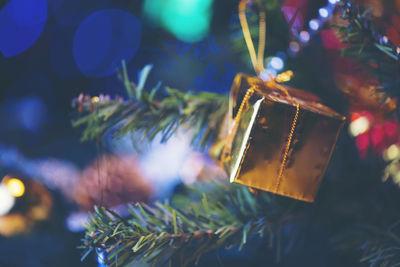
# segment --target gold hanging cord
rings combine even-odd
[[[263,7],[258,0],[240,0],[238,8],[240,21],[244,37],[250,56],[253,67],[258,76],[264,71],[264,54],[266,39],[266,15]],[[284,86],[283,86],[278,83],[289,81],[293,75],[293,71],[287,71],[274,77],[268,77],[271,79],[264,84],[269,88],[275,88],[281,90],[289,98],[291,102],[296,104],[296,111],[289,134],[282,161],[279,169],[277,182],[275,187],[275,191],[278,190],[288,156],[299,114],[300,107],[292,97]],[[241,116],[244,110],[248,108],[248,102],[254,93],[256,91],[260,89],[257,85],[252,85],[247,91],[243,99],[236,115],[232,122],[224,148],[221,157],[221,166],[226,162],[230,160],[230,156],[234,137],[236,134]],[[246,5],[251,2],[256,5],[259,10],[259,30],[258,53],[256,54],[255,48],[251,36],[246,16]]]
[[[250,56],[255,72],[259,75],[264,69],[264,55],[266,35],[266,15],[264,9],[261,4],[257,1],[252,1],[252,3],[256,4],[259,10],[259,35],[258,52],[257,56],[256,54],[253,42],[251,36],[246,16],[246,4],[251,1],[243,0],[239,2],[238,12],[239,10],[239,17],[244,37]]]

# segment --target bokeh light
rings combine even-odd
[[[370,125],[368,118],[362,116],[352,121],[349,126],[349,131],[352,136],[357,136],[364,133],[369,129]]]
[[[157,140],[151,145],[151,150],[141,157],[141,165],[144,173],[155,185],[155,195],[162,198],[169,194],[170,192],[180,180],[179,174],[185,162],[192,152],[190,145],[190,140],[188,134],[182,134],[177,137],[173,137],[166,143],[159,143],[157,141],[161,141],[161,136],[157,136]]]
[[[295,41],[291,41],[289,45],[289,55],[295,55],[300,51],[300,47],[299,43]]]
[[[146,0],[143,6],[144,15],[155,25],[162,26],[173,34],[179,39],[186,42],[194,42],[199,41],[205,37],[208,33],[211,20],[211,7],[214,0],[193,0],[189,1],[185,0]]]
[[[16,113],[15,113],[21,124],[25,129],[34,132],[40,130],[44,125],[46,121],[47,117],[47,109],[45,105],[41,99],[36,97],[30,97],[23,99],[18,103]]]
[[[25,192],[25,187],[24,183],[20,180],[16,178],[11,178],[6,181],[6,185],[10,193],[15,197],[22,197]]]
[[[270,61],[270,65],[273,69],[277,70],[281,70],[284,66],[284,64],[283,60],[279,57],[272,57]]]
[[[319,15],[324,18],[327,18],[329,14],[328,10],[325,8],[320,8],[319,11]]]
[[[161,18],[163,10],[164,10],[166,1],[164,0],[145,0],[143,4],[143,12],[144,16],[149,23],[154,26],[160,26],[161,24]]]
[[[0,12],[0,52],[6,57],[10,57],[15,56],[23,52],[33,45],[42,33],[47,19],[47,5],[46,0],[38,0],[34,1],[30,0],[10,0],[3,8]]]
[[[188,155],[188,156],[184,162],[182,167],[179,172],[179,175],[184,183],[187,184],[192,184],[196,182],[199,175],[202,170],[205,166],[205,163],[204,156],[199,153],[194,153],[190,155]]]
[[[270,79],[276,77],[277,73],[277,71],[273,69],[268,68],[264,70],[265,71],[260,72],[260,77],[264,82],[268,81],[272,80]]]
[[[309,25],[309,26],[312,30],[317,31],[319,29],[320,25],[318,20],[314,19],[312,20],[310,20]]]
[[[309,41],[310,39],[310,34],[306,31],[301,31],[299,35],[301,41],[304,42],[304,43]]]
[[[46,106],[41,99],[35,96],[19,99],[11,100],[7,102],[3,103],[0,114],[8,118],[7,121],[8,122],[7,127],[9,129],[19,129],[26,130],[32,132],[36,132],[40,130],[45,126],[47,119],[47,110]]]
[[[397,144],[393,144],[387,148],[384,152],[383,156],[386,161],[391,161],[397,158],[400,158],[400,148]]]
[[[107,9],[93,13],[82,22],[76,31],[73,42],[73,55],[76,63],[81,72],[86,76],[95,78],[108,76],[114,74],[116,71],[115,67],[120,65],[121,60],[130,61],[138,50],[141,38],[141,23],[135,16],[125,11],[117,9]]]
[[[0,216],[2,216],[6,214],[11,210],[15,203],[15,199],[9,191],[6,185],[2,184],[0,184]]]

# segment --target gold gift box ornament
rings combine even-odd
[[[230,128],[228,136],[223,142],[224,147],[220,156],[221,164],[227,172],[231,182],[247,185],[250,189],[258,189],[304,201],[313,202],[321,181],[328,165],[339,134],[344,124],[345,118],[328,107],[321,104],[319,98],[309,93],[282,85],[281,82],[289,81],[293,74],[290,70],[275,77],[265,77],[261,78],[240,74],[235,77],[231,91],[229,114]],[[240,0],[239,5],[239,16],[246,44],[249,50],[251,61],[256,72],[260,76],[265,76],[264,59],[266,16],[262,6],[257,0]],[[249,3],[255,4],[260,9],[258,55],[256,55],[246,18],[246,6]],[[295,16],[289,23],[289,28],[294,20]]]
[[[276,83],[272,81],[265,83],[261,79],[243,74],[238,74],[233,81],[231,101],[232,126],[221,156],[221,161],[229,176],[231,182],[242,184],[250,187],[309,202],[313,202],[319,186],[329,162],[341,129],[344,124],[345,118],[329,108],[319,103],[319,98],[309,93],[288,87]]]

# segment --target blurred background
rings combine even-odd
[[[72,114],[71,101],[82,93],[101,97],[105,95],[126,97],[126,93],[116,74],[122,60],[126,61],[130,78],[135,81],[139,70],[147,64],[154,64],[148,83],[154,85],[160,81],[165,85],[184,90],[202,90],[228,94],[234,75],[239,72],[253,73],[241,35],[237,14],[237,1],[227,0],[27,0],[0,1],[0,261],[0,266],[101,266],[101,262],[93,255],[81,263],[80,239],[84,230],[83,224],[94,204],[102,204],[124,211],[123,203],[139,201],[149,201],[166,198],[183,183],[190,184],[205,175],[204,171],[209,165],[209,158],[189,147],[189,140],[184,133],[165,144],[156,143],[139,155],[133,147],[128,136],[117,141],[110,138],[91,143],[80,143],[81,130],[71,127]],[[328,105],[349,116],[350,126],[339,141],[337,153],[360,161],[362,166],[368,165],[367,175],[380,177],[386,159],[400,158],[398,121],[381,117],[380,112],[371,108],[375,100],[368,93],[367,74],[360,72],[355,73],[356,65],[340,57],[338,51],[343,47],[336,38],[332,25],[342,23],[335,10],[336,0],[268,0],[268,9],[267,50],[266,64],[271,75],[286,69],[295,69],[294,86],[316,93]],[[373,14],[381,27],[387,30],[393,42],[400,42],[399,1],[379,1],[370,0],[361,2],[365,6],[373,5]],[[336,160],[328,175],[331,180],[342,179],[339,174],[353,169],[343,161]],[[299,12],[291,29],[286,26],[299,7]],[[356,87],[359,101],[355,104],[346,95],[354,94]],[[395,178],[400,181],[400,170],[392,170]],[[315,240],[314,245],[323,251],[325,247]]]

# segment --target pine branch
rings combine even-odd
[[[348,57],[353,58],[360,62],[369,72],[376,76],[389,96],[400,96],[400,48],[394,46],[387,36],[381,35],[374,24],[370,13],[370,9],[363,9],[358,6],[353,5],[351,1],[346,0],[342,2],[341,6],[343,18],[348,22],[348,26],[340,26],[338,30],[339,35],[347,46],[342,49],[342,55]]]
[[[358,225],[350,229],[342,235],[337,237],[334,241],[335,243],[339,243],[343,250],[353,250],[356,248],[361,251],[360,262],[363,263],[369,264],[369,266],[395,266],[399,265],[400,259],[400,233],[399,229],[400,221],[397,221],[395,224],[385,229],[375,226],[369,225]]]
[[[138,84],[130,82],[124,61],[123,66],[119,72],[119,76],[123,83],[129,96],[128,101],[121,98],[112,99],[108,96],[93,97],[81,95],[73,101],[73,106],[78,112],[78,118],[73,123],[73,127],[85,126],[81,140],[86,141],[101,137],[110,130],[115,130],[115,136],[121,136],[131,132],[141,133],[141,140],[152,141],[158,134],[162,134],[162,142],[166,141],[181,127],[192,130],[192,143],[197,145],[204,146],[215,139],[218,134],[227,111],[228,96],[205,92],[195,93],[185,92],[167,87],[162,90],[160,83],[150,90],[145,90],[145,84],[152,67],[148,65],[140,72]]]
[[[369,234],[370,239],[367,240],[361,247],[363,254],[362,258],[359,260],[362,262],[366,262],[370,264],[370,266],[392,266],[399,265],[400,261],[400,238],[396,234],[386,231],[379,231],[375,229],[370,229]]]
[[[131,216],[123,219],[112,211],[105,208],[96,208],[88,225],[83,247],[86,251],[83,258],[87,256],[93,250],[107,255],[107,261],[111,266],[115,266],[134,261],[146,261],[156,265],[165,266],[167,262],[186,266],[190,263],[197,262],[204,253],[222,247],[232,248],[237,246],[240,251],[250,237],[257,235],[261,237],[267,234],[270,240],[270,247],[278,235],[277,231],[291,220],[293,215],[285,206],[280,204],[267,193],[261,193],[257,196],[250,193],[247,188],[223,184],[216,184],[208,195],[204,194],[195,201],[188,200],[185,207],[176,209],[167,204],[157,203],[151,207],[144,204],[130,207]],[[197,189],[199,193],[203,189]]]

